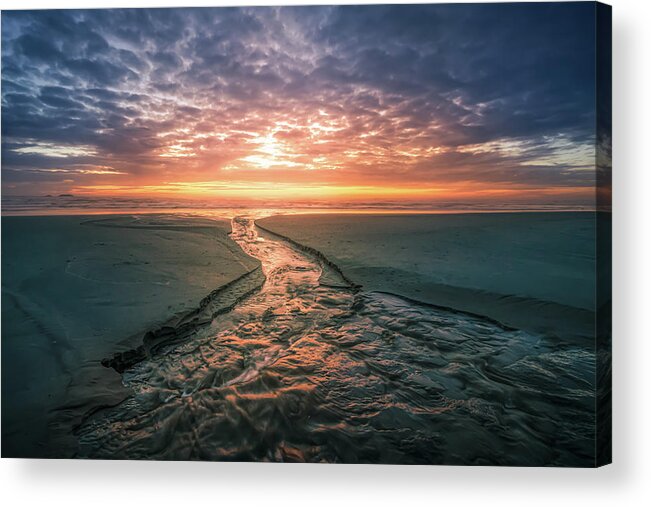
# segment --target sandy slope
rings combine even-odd
[[[145,331],[193,308],[214,289],[257,267],[258,262],[245,254],[227,235],[230,231],[230,221],[148,215],[111,217],[2,217],[2,406],[3,456],[66,456],[71,450],[70,430],[83,413],[102,403],[113,403],[125,396],[118,375],[98,363],[102,358],[137,345]]]

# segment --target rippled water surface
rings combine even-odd
[[[171,345],[123,372],[123,381],[135,393],[120,405],[98,412],[78,429],[82,456],[101,458],[409,463],[548,465],[592,465],[594,438],[594,353],[578,346],[501,327],[478,317],[412,302],[392,295],[359,291],[310,254],[257,229],[252,219],[233,219],[233,238],[246,252],[260,260],[266,280],[261,289],[203,327],[181,344]]]

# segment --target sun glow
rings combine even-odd
[[[300,165],[292,160],[298,156],[289,149],[287,145],[274,137],[275,132],[271,132],[265,135],[256,135],[247,143],[256,145],[251,154],[241,158],[241,161],[253,168],[266,169],[274,167],[296,167]]]

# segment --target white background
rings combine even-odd
[[[6,506],[37,505],[60,506],[182,505],[305,505],[389,505],[401,507],[409,505],[568,506],[651,505],[650,387],[651,321],[649,228],[651,130],[649,126],[651,94],[651,3],[647,0],[612,0],[613,10],[614,219],[614,464],[600,469],[530,469],[405,466],[378,466],[77,461],[69,460],[0,460],[0,497]],[[182,0],[0,0],[1,9],[168,6],[183,6]],[[235,0],[191,0],[190,5],[243,5],[304,4],[317,2],[283,0],[239,2]],[[374,2],[339,2],[330,3],[370,3]]]

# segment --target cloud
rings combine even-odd
[[[590,148],[594,143],[594,8],[589,3],[539,4],[372,6],[194,9],[138,9],[5,12],[2,18],[2,106],[3,178],[42,183],[44,171],[53,168],[52,155],[23,148],[55,144],[62,147],[90,146],[82,163],[113,169],[82,174],[84,185],[161,183],[172,179],[275,182],[309,180],[336,185],[362,181],[377,185],[452,184],[589,187],[595,180],[589,166]],[[47,182],[66,179],[81,185],[72,174],[47,173]],[[70,155],[70,166],[80,162]],[[472,151],[479,144],[488,149]]]

